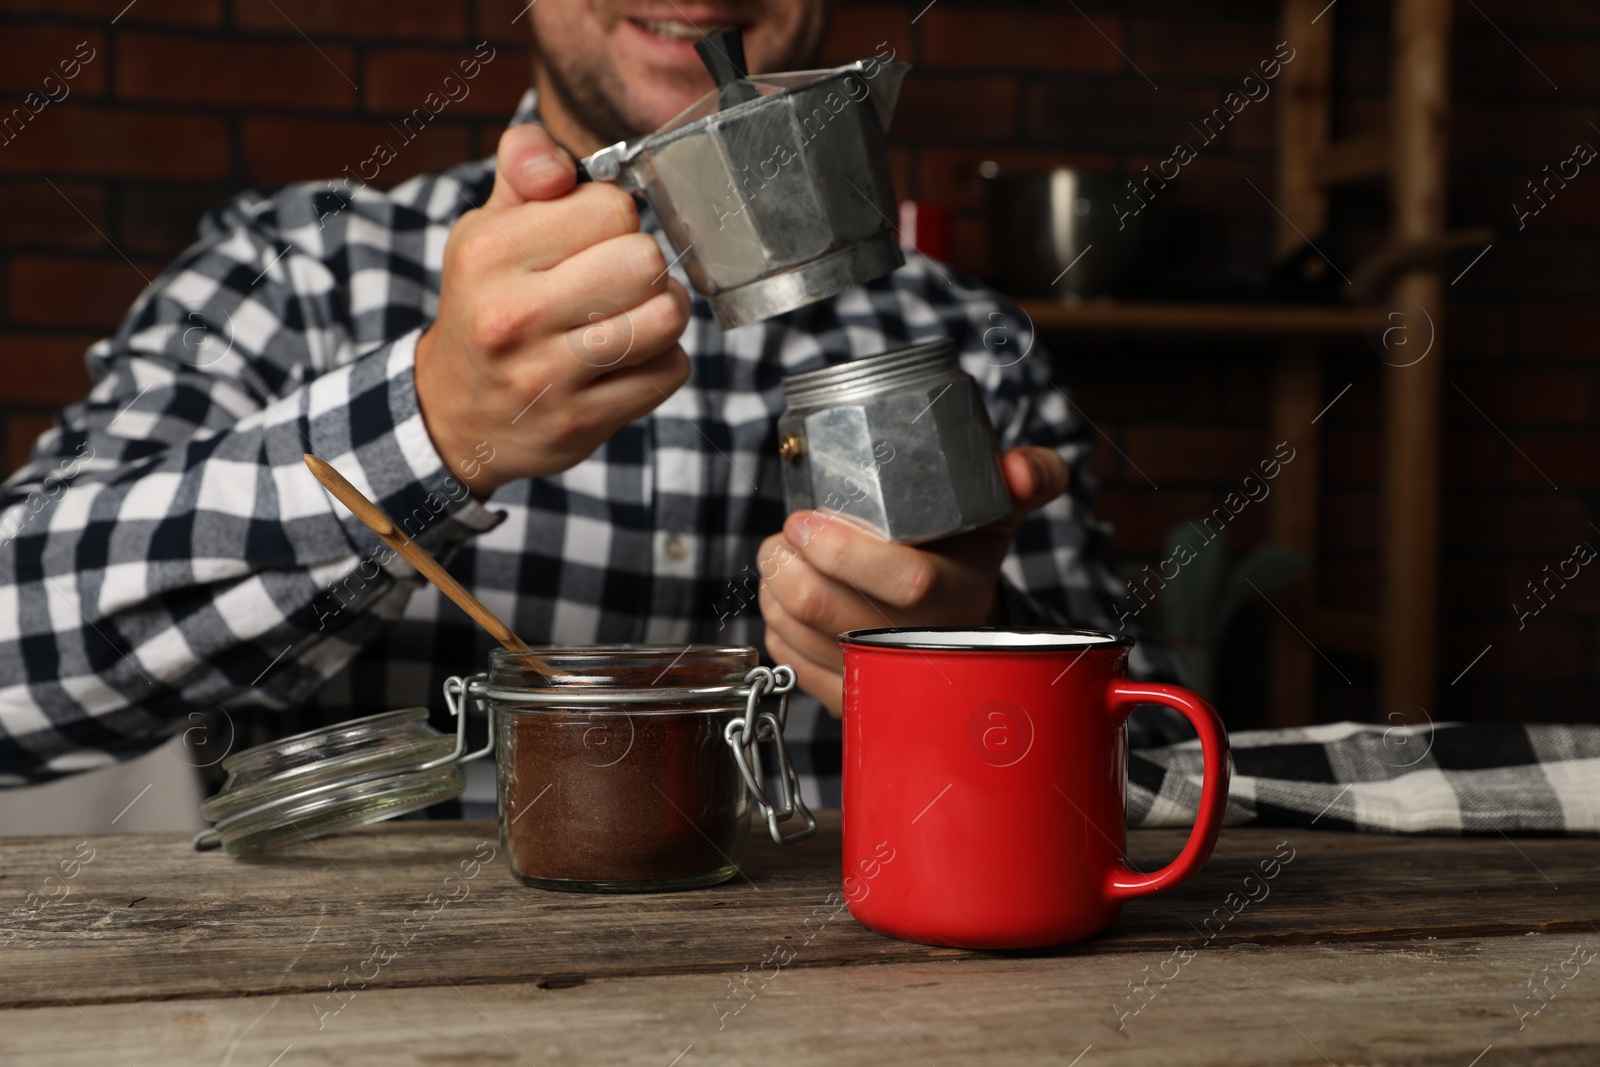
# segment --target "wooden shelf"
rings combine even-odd
[[[1380,309],[1321,305],[1180,303],[1132,301],[1085,304],[1066,304],[1049,300],[1018,300],[1018,304],[1039,331],[1049,334],[1085,333],[1277,338],[1328,335],[1359,336],[1382,321]]]

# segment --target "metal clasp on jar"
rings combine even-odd
[[[725,739],[731,748],[747,787],[768,825],[770,834],[776,843],[784,844],[810,837],[817,831],[817,821],[801,798],[799,783],[783,737],[789,695],[796,683],[796,673],[789,665],[779,665],[775,668],[756,667],[745,676],[750,688],[744,715],[727,722],[724,732]],[[775,804],[767,796],[764,770],[759,748],[760,741],[775,742],[779,763],[779,802]],[[806,823],[805,827],[786,837],[778,826],[798,814]],[[761,700],[770,693],[779,697],[777,712],[758,710]]]

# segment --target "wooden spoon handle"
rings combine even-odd
[[[507,649],[522,654],[527,665],[543,674],[552,674],[553,670],[483,604],[446,571],[437,561],[392,523],[386,515],[328,463],[311,454],[304,454],[304,461],[317,480],[359,519]]]

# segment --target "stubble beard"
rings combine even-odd
[[[623,88],[615,77],[603,72],[563,70],[560,64],[543,57],[540,64],[548,83],[548,89],[577,123],[597,138],[602,145],[610,145],[648,131],[637,129],[622,113],[615,102],[622,97]]]

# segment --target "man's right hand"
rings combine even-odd
[[[689,378],[689,361],[677,342],[689,320],[689,294],[667,274],[667,264],[654,237],[640,232],[637,209],[629,195],[606,183],[576,184],[575,164],[537,124],[512,127],[500,139],[494,190],[485,206],[462,217],[451,231],[444,253],[439,314],[417,343],[415,369],[417,394],[427,429],[444,462],[481,498],[508,481],[559,474],[589,456],[620,427],[650,412]],[[493,462],[482,464],[481,441],[493,448]]]

